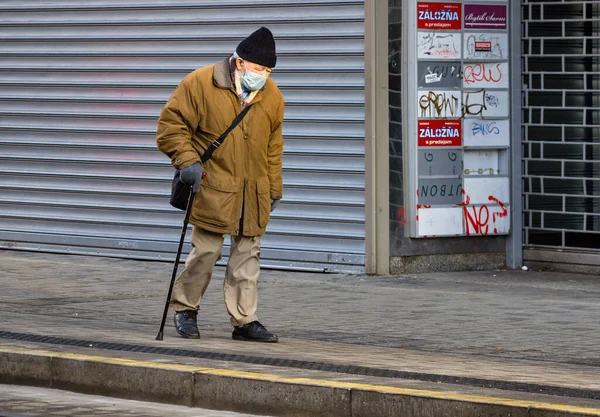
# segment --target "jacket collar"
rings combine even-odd
[[[213,74],[213,78],[216,85],[221,88],[228,89],[232,89],[232,82],[229,64],[229,58],[228,58],[214,65]]]
[[[230,62],[230,58],[228,58],[214,65],[213,74],[213,79],[216,86],[220,88],[232,90],[241,100],[241,87],[239,79],[239,73],[234,70],[233,77]],[[262,90],[251,92],[249,96],[245,99],[246,105],[247,103],[260,101],[262,97]]]

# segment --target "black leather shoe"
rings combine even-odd
[[[197,311],[191,310],[184,310],[182,311],[176,311],[174,318],[175,328],[178,334],[184,338],[197,339],[201,338],[197,326]]]
[[[231,336],[235,340],[251,341],[260,342],[274,343],[278,342],[278,337],[272,333],[267,330],[261,323],[257,321],[252,322],[242,326],[235,326]]]

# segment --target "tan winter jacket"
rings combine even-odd
[[[239,125],[231,132],[222,145],[203,166],[205,173],[199,192],[195,198],[190,222],[197,227],[217,233],[250,236],[263,236],[270,217],[270,200],[282,198],[282,159],[283,147],[282,126],[284,110],[284,100],[274,81],[269,78],[262,90],[258,91],[252,100],[252,107]],[[228,60],[201,68],[187,75],[173,93],[163,109],[158,120],[157,139],[158,149],[171,158],[173,166],[179,170],[200,161],[200,156],[227,128],[242,109],[242,103],[233,84]]]

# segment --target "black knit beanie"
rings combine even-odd
[[[261,27],[239,43],[236,49],[238,56],[245,60],[267,67],[271,68],[275,67],[277,59],[275,47],[275,42],[271,31],[265,27]]]

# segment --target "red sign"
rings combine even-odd
[[[417,12],[417,27],[420,29],[443,29],[460,30],[462,26],[462,10],[461,3],[441,3],[419,2]]]
[[[460,120],[420,120],[418,123],[418,146],[422,147],[437,146],[461,146],[462,142],[462,124]]]
[[[488,52],[492,50],[492,43],[490,42],[486,42],[482,41],[480,42],[475,42],[475,51],[484,51]]]
[[[467,4],[465,5],[464,11],[465,13],[465,20],[464,25],[465,29],[507,29],[507,25],[508,5]]]

